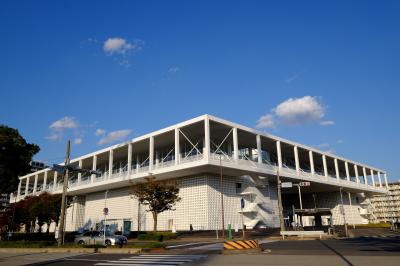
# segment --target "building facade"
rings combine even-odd
[[[368,223],[368,213],[362,203],[371,195],[387,193],[387,174],[384,170],[347,159],[209,115],[198,117],[71,160],[71,164],[87,169],[92,169],[101,172],[101,176],[78,174],[69,178],[68,185],[68,194],[74,199],[67,211],[67,230],[71,231],[101,227],[104,222],[116,229],[124,231],[135,230],[139,227],[143,230],[152,230],[153,222],[152,216],[143,208],[131,194],[131,187],[150,176],[160,180],[173,180],[180,189],[181,201],[177,203],[176,210],[163,213],[159,216],[158,224],[160,230],[189,230],[190,226],[195,230],[211,230],[220,229],[222,217],[221,193],[223,193],[225,229],[230,223],[233,228],[242,228],[242,219],[248,228],[263,227],[279,227],[276,175],[279,174],[283,182],[295,182],[307,181],[312,184],[303,190],[304,204],[332,210],[332,224],[344,223],[338,206],[343,205],[347,216],[346,220],[355,223]],[[10,200],[21,200],[27,195],[35,195],[44,191],[52,193],[61,193],[63,184],[60,176],[49,168],[21,177],[17,193],[12,194]],[[290,213],[290,206],[285,206],[285,197],[290,198],[295,192],[283,189],[285,213]],[[104,216],[103,210],[106,206],[109,210],[108,216]],[[243,198],[246,206],[241,210],[240,202]],[[314,199],[312,203],[306,197],[312,194]]]
[[[388,193],[383,195],[375,195],[370,199],[372,207],[371,211],[372,213],[371,218],[371,222],[390,222],[394,221],[399,222],[400,220],[400,182],[388,183]]]

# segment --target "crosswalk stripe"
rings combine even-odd
[[[132,256],[128,258],[122,258],[118,260],[112,260],[101,262],[94,265],[101,266],[138,266],[142,265],[147,266],[174,266],[201,259],[207,257],[207,255],[186,255],[164,254],[155,255],[147,254],[142,254],[140,255]]]
[[[165,254],[156,255],[146,254],[140,254],[142,255],[131,256],[134,257],[191,257],[196,258],[200,257],[204,257],[207,255],[181,255]]]
[[[152,264],[156,263],[160,265],[177,265],[182,264],[188,262],[174,262],[156,261],[125,261],[120,260],[116,261],[107,261],[107,263],[121,263],[125,265],[135,264],[146,265]]]
[[[138,257],[140,258],[127,258],[121,259],[119,260],[126,261],[152,261],[156,260],[165,261],[180,261],[184,262],[191,261],[194,259],[189,259],[181,258],[183,259],[176,258],[178,259],[170,258],[142,258]]]
[[[132,266],[140,266],[144,264],[131,263],[133,264],[119,263],[117,262],[113,263],[103,262],[101,263],[97,263],[94,265],[103,266],[129,266],[127,265]],[[146,264],[146,266],[164,266],[166,265],[160,264]]]

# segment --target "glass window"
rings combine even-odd
[[[238,194],[242,192],[242,184],[240,183],[236,183],[236,193]]]

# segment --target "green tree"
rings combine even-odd
[[[38,145],[27,143],[25,139],[21,136],[17,130],[4,125],[0,125],[0,193],[10,193],[16,190],[19,182],[18,177],[27,173],[31,170],[29,164],[35,154],[39,152],[40,149]]]
[[[181,198],[178,196],[179,190],[175,184],[171,182],[160,181],[150,180],[150,178],[147,182],[132,186],[132,193],[138,200],[142,204],[148,206],[147,211],[152,213],[154,221],[153,231],[156,232],[157,230],[157,222],[158,214],[168,210],[174,210],[173,207]]]

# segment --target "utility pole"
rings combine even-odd
[[[64,236],[65,216],[66,196],[68,184],[68,167],[70,159],[70,140],[68,140],[66,148],[66,155],[64,167],[63,184],[62,200],[61,205],[61,213],[59,229],[58,237],[57,242],[58,240],[58,246],[60,246],[64,244]]]
[[[340,191],[341,203],[341,208],[340,210],[343,216],[344,225],[345,231],[345,236],[348,237],[348,229],[346,219],[345,211],[343,203],[342,188],[343,187],[340,187]]]
[[[283,216],[283,208],[282,204],[281,189],[281,183],[280,179],[279,168],[277,170],[277,182],[278,200],[279,215],[280,223],[280,227],[281,231],[285,231],[285,226]]]
[[[225,236],[225,228],[224,223],[225,225],[224,218],[224,208],[223,191],[223,183],[222,166],[222,155],[221,153],[219,154],[220,160],[220,184],[221,192],[220,190],[221,198],[221,206],[222,224],[222,237],[224,240]]]

